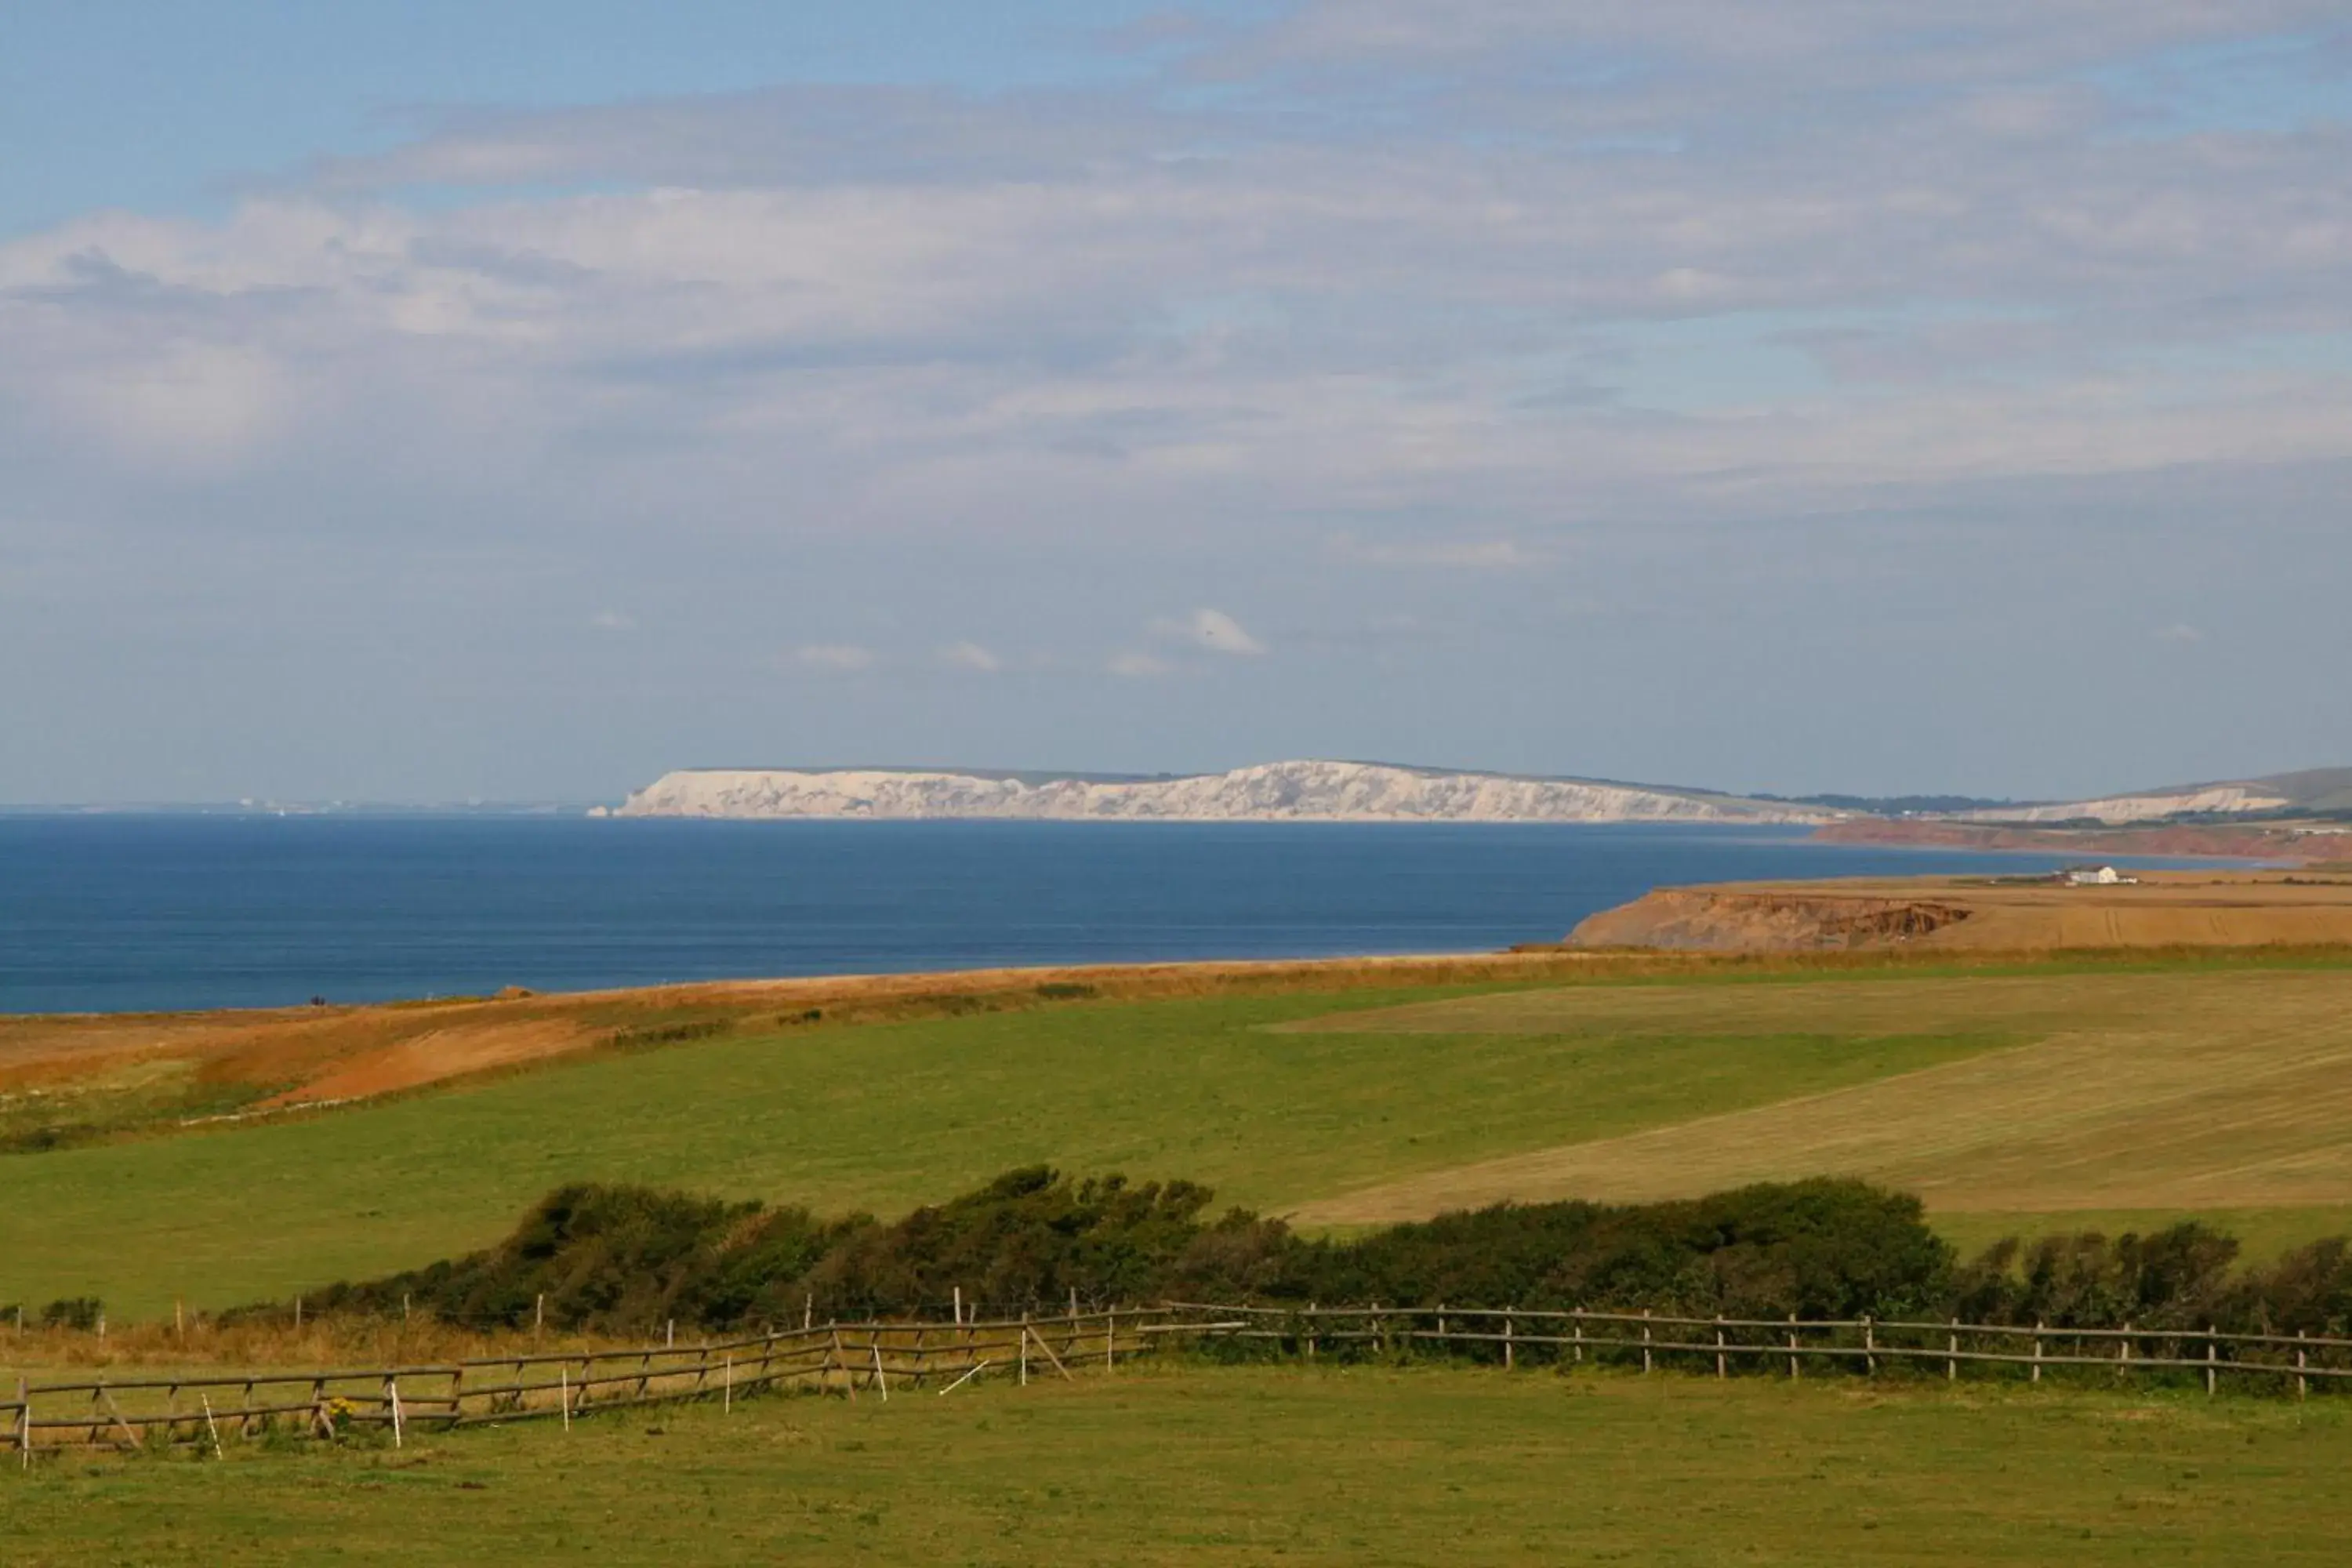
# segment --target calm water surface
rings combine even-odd
[[[1600,826],[717,822],[476,816],[374,818],[115,815],[0,816],[0,1012],[156,1009],[385,999],[527,987],[569,989],[709,978],[945,969],[988,965],[1486,950],[1559,937],[1582,917],[1664,884],[1743,879],[2049,868],[2055,859],[1811,844],[1800,830]]]

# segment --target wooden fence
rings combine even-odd
[[[44,1448],[194,1445],[220,1452],[226,1442],[289,1429],[329,1439],[352,1427],[386,1429],[397,1444],[413,1426],[442,1428],[528,1418],[571,1419],[600,1410],[682,1400],[732,1400],[757,1392],[780,1388],[880,1396],[934,1387],[941,1393],[984,1373],[1070,1377],[1089,1369],[1105,1371],[1154,1344],[1170,1326],[1146,1312],[1113,1309],[1045,1318],[813,1325],[715,1342],[483,1358],[446,1363],[273,1373],[205,1374],[65,1382],[19,1382],[15,1401],[0,1402],[0,1426],[26,1467]]]
[[[1570,1363],[1600,1362],[1711,1371],[1720,1378],[1746,1366],[1801,1377],[1806,1362],[1876,1373],[1881,1364],[1917,1366],[1956,1381],[1963,1372],[1997,1372],[2039,1384],[2046,1373],[2073,1368],[2125,1381],[2155,1377],[2201,1382],[2210,1394],[2227,1378],[2241,1386],[2307,1397],[2313,1387],[2352,1378],[2352,1339],[2192,1330],[2107,1329],[1898,1321],[1747,1320],[1600,1311],[1397,1307],[1275,1308],[1171,1302],[1165,1310],[1191,1336],[1269,1343],[1312,1360],[1326,1347],[1385,1353],[1422,1345],[1466,1350],[1512,1366],[1524,1357]]]
[[[1391,1354],[1427,1346],[1501,1363],[1604,1363],[1730,1373],[1742,1368],[1801,1378],[1806,1363],[1875,1374],[1884,1363],[1958,1379],[1964,1371],[2042,1381],[2045,1374],[2199,1383],[2211,1394],[2226,1381],[2255,1392],[2307,1394],[2352,1379],[2352,1339],[2189,1330],[2105,1329],[1896,1321],[1703,1318],[1604,1311],[1389,1306],[1278,1308],[1171,1302],[1160,1309],[953,1321],[826,1323],[701,1344],[541,1353],[382,1368],[19,1383],[15,1401],[0,1402],[0,1428],[27,1467],[42,1449],[209,1446],[289,1429],[328,1439],[352,1427],[384,1429],[399,1443],[411,1426],[446,1427],[531,1418],[570,1420],[599,1410],[685,1400],[722,1401],[774,1389],[875,1395],[956,1387],[990,1371],[1019,1379],[1103,1370],[1170,1341],[1255,1342],[1311,1360],[1325,1352]]]

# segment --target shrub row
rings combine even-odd
[[[1759,1184],[1686,1201],[1626,1206],[1577,1202],[1501,1205],[1339,1239],[1300,1237],[1282,1222],[1237,1209],[1213,1213],[1211,1189],[1187,1182],[1132,1184],[1117,1175],[1074,1180],[1042,1165],[1011,1172],[974,1192],[891,1223],[621,1186],[572,1184],[543,1198],[506,1242],[479,1253],[370,1282],[340,1284],[309,1297],[316,1310],[384,1312],[406,1308],[476,1327],[549,1327],[627,1333],[667,1320],[714,1331],[798,1320],[936,1313],[955,1294],[1001,1309],[1057,1309],[1073,1292],[1088,1302],[1181,1299],[1280,1303],[1372,1301],[1639,1310],[1750,1318],[1957,1317],[1973,1321],[2344,1332],[2352,1326],[2352,1255],[2342,1238],[2317,1243],[2257,1270],[2238,1268],[2235,1240],[2198,1224],[2111,1238],[2092,1234],[2001,1243],[1965,1263],[1925,1225],[1917,1199],[1845,1179]],[[291,1304],[245,1309],[242,1315],[289,1313]]]

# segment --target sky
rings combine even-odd
[[[1176,6],[1097,0],[271,3],[13,0],[0,12],[0,802],[610,800],[676,766],[857,763],[1194,772],[1303,755],[1756,789],[2056,797],[2352,762],[2352,26],[2340,0],[1255,0]]]

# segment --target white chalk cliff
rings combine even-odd
[[[1958,821],[2042,824],[2090,819],[2114,825],[2157,821],[2185,815],[2230,815],[2268,811],[2290,806],[2294,803],[2284,794],[2254,784],[2211,785],[2169,792],[2118,796],[2037,805],[1979,809],[1955,814]]]
[[[1709,794],[1593,782],[1440,772],[1384,764],[1296,760],[1190,777],[1109,780],[889,770],[688,770],[674,772],[630,795],[615,816],[763,818],[973,818],[1349,821],[1818,823],[1843,815],[1811,806]]]

